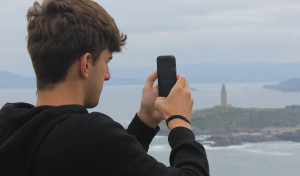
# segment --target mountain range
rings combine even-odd
[[[28,77],[22,76],[8,72],[4,71],[0,71],[0,89],[3,88],[33,88],[36,86],[36,82],[34,77]]]
[[[300,92],[300,78],[293,78],[295,79],[290,79],[286,81],[276,84],[270,85],[265,85],[263,88],[269,89],[282,91],[285,92]]]
[[[203,63],[197,64],[177,63],[177,74],[183,74],[190,83],[222,83],[245,82],[282,82],[294,78],[300,77],[300,62],[298,63]],[[134,67],[110,67],[111,79],[105,83],[105,85],[144,84],[146,79],[156,68],[155,64],[152,66],[140,68]],[[34,88],[36,85],[34,76],[28,77],[23,76],[4,71],[0,71],[0,88]]]

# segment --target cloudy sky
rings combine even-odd
[[[155,65],[155,60],[158,55],[174,54],[178,63],[198,63],[259,62],[300,62],[300,0],[294,0],[186,0],[182,1],[176,0],[96,0],[113,16],[121,31],[128,35],[128,43],[122,54],[116,54],[111,63],[111,67],[145,67]],[[0,69],[28,76],[33,76],[32,66],[26,48],[26,14],[28,7],[32,5],[33,0],[13,0],[9,1],[1,0],[0,13],[0,53],[1,57],[0,64]]]

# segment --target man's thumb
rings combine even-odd
[[[155,102],[155,106],[158,107],[160,107],[162,102],[165,102],[163,101],[167,98],[165,97],[157,97]]]
[[[156,101],[163,101],[167,98],[165,97],[158,97],[157,96]]]

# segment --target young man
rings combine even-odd
[[[88,113],[87,108],[95,107],[98,103],[104,81],[110,79],[108,63],[112,58],[112,53],[121,51],[121,47],[125,44],[126,36],[120,33],[112,17],[98,4],[90,0],[45,0],[41,5],[36,2],[28,11],[28,48],[37,79],[37,101],[35,106],[25,103],[9,103],[3,106],[0,112],[0,172],[2,176],[11,175],[29,175],[33,176],[52,175],[126,175],[130,176],[205,175],[209,175],[208,163],[205,151],[202,145],[196,141],[189,122],[181,118],[190,120],[193,102],[188,84],[183,76],[179,76],[176,84],[167,98],[158,97],[157,86],[153,86],[158,74],[155,72],[149,76],[144,87],[140,108],[127,130],[107,116],[99,112]],[[170,130],[169,142],[172,149],[170,157],[170,167],[166,167],[147,154],[150,143],[159,129],[158,124],[174,115],[178,117],[168,121],[168,126]]]

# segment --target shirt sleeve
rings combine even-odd
[[[188,128],[178,127],[172,130],[169,135],[169,142],[172,149],[170,157],[170,161],[171,167],[168,167],[161,163],[151,156],[147,154],[145,150],[135,136],[129,135],[121,125],[109,119],[94,118],[90,130],[87,146],[87,161],[85,165],[88,174],[97,175],[111,175],[150,176],[191,176],[195,175],[200,176],[208,176],[209,174],[208,163],[205,151],[202,145],[195,140],[195,136]]]
[[[170,133],[168,138],[170,146],[171,146],[170,165],[174,167],[179,168],[187,173],[191,175],[196,175],[200,173],[203,175],[209,175],[209,167],[206,152],[204,148],[200,143],[195,140],[195,136],[192,131],[187,128],[183,127],[175,127]]]
[[[158,125],[158,127],[154,129],[150,127],[141,121],[137,114],[136,113],[133,119],[129,125],[127,129],[127,133],[136,137],[136,138],[141,144],[146,152],[148,151],[149,147],[150,144],[153,139],[157,133],[160,129]]]

